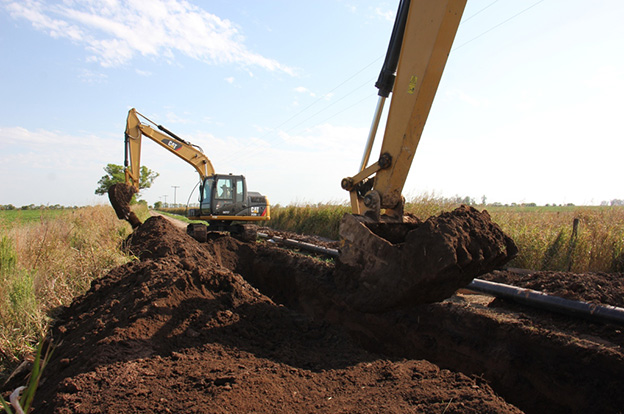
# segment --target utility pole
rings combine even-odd
[[[164,200],[165,206],[166,208],[167,206],[167,195],[163,195],[165,202]]]
[[[177,207],[176,195],[176,191],[179,186],[172,186],[172,187],[174,190],[174,207]]]

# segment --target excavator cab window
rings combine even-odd
[[[234,200],[238,203],[240,203],[244,202],[244,183],[240,176],[235,178],[237,178],[236,183],[236,200]]]
[[[214,180],[211,178],[207,178],[204,182],[202,186],[202,195],[200,200],[201,204],[204,204],[209,206],[212,198],[212,191]]]
[[[225,178],[218,178],[216,188],[217,194],[216,198],[223,200],[233,200],[233,185],[232,180],[229,176]]]
[[[246,186],[244,176],[238,175],[213,175],[205,179],[200,191],[201,195],[200,206],[201,215],[236,215],[248,208]]]

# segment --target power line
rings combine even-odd
[[[324,94],[307,106],[274,128],[271,130],[276,130],[291,120],[295,118],[308,109],[317,103],[323,100],[332,93],[339,88],[368,68],[375,63],[382,59],[385,56],[380,56],[370,63],[358,71],[350,77],[338,85],[328,92]]]
[[[317,103],[323,101],[335,91],[350,81],[383,58],[385,57],[382,55],[370,62],[352,75],[327,92],[283,122],[268,131],[258,139],[261,140],[271,133],[275,133],[278,129],[308,110]],[[287,130],[290,131],[349,96],[366,85],[371,83],[375,78],[368,80],[363,84],[353,89],[337,100],[333,101],[322,109]],[[236,159],[238,160],[250,157],[266,147],[263,146],[258,146],[258,147],[244,151],[237,151],[230,156],[220,161],[222,162],[228,162]],[[275,137],[264,142],[270,143],[278,137]]]
[[[285,132],[289,132],[321,113],[333,106],[362,88],[366,86],[370,86],[371,82],[375,80],[376,76],[375,78],[370,79],[340,98],[334,101],[322,109],[285,131]],[[343,109],[340,113],[345,111]]]
[[[494,4],[498,2],[500,0],[496,0],[494,1],[485,7],[475,13],[471,16],[461,21],[461,24],[465,24],[465,23],[473,18],[485,10],[490,7]]]
[[[259,138],[261,140],[268,135],[277,131],[277,130],[302,114],[318,103],[325,100],[332,93],[383,58],[385,56],[380,56],[356,72],[345,80],[287,119],[275,127],[268,131]],[[514,19],[544,1],[540,0],[492,27],[475,37],[452,49],[452,51],[459,49]],[[368,80],[366,84],[361,85],[350,91],[340,98],[330,103],[323,108],[312,115],[286,130],[285,132],[289,132],[328,109],[364,86],[372,80]],[[248,158],[250,156],[265,148],[259,146],[255,148],[247,151],[242,154],[238,151],[225,161],[230,161],[234,159]],[[316,124],[314,126],[333,118],[338,115],[359,104],[370,97],[367,97],[328,117]],[[461,22],[463,24],[475,17],[498,2],[500,0],[495,0]],[[265,141],[267,144],[275,140],[277,137]]]
[[[482,33],[475,37],[456,47],[451,50],[452,51],[456,50],[462,47],[483,36],[493,30],[505,24],[520,15],[544,1],[545,0],[540,0],[535,3],[519,12],[515,14],[509,18],[498,24],[494,26]]]

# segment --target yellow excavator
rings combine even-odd
[[[181,138],[161,125],[155,123],[133,108],[128,113],[125,134],[125,182],[138,192],[139,186],[142,136],[148,138],[193,166],[200,176],[199,208],[187,210],[187,218],[210,223],[210,230],[225,231],[241,235],[246,239],[255,238],[254,226],[247,223],[270,220],[270,208],[267,197],[257,192],[248,191],[245,177],[241,175],[225,174],[216,174],[211,162],[200,147]],[[205,224],[195,223],[187,227],[188,234],[201,241],[205,241],[208,228]],[[142,123],[139,117],[143,118],[148,123]]]

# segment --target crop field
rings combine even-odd
[[[617,412],[624,402],[617,390],[624,386],[621,325],[582,319],[523,306],[461,289],[448,300],[364,314],[342,296],[355,285],[343,277],[332,260],[294,253],[268,242],[243,242],[221,233],[200,244],[163,217],[151,217],[144,205],[134,210],[144,223],[134,231],[106,205],[61,211],[0,211],[0,367],[0,385],[44,336],[55,348],[35,401],[35,412],[94,412],[104,407],[113,412],[472,412]],[[624,306],[623,250],[624,246],[624,207],[530,207],[476,206],[479,211],[487,210],[492,219],[516,244],[520,253],[506,266],[523,270],[495,270],[479,277],[604,306]],[[267,231],[338,248],[338,224],[348,208],[337,205],[274,206]],[[406,212],[423,221],[457,211],[458,205],[427,199],[408,202]],[[5,400],[19,382],[19,376],[0,389]]]
[[[67,210],[22,210],[0,211],[0,284],[4,287],[0,291],[0,348],[1,376],[6,376],[6,369],[22,359],[44,335],[54,313],[59,307],[67,305],[78,295],[84,293],[93,279],[101,276],[114,267],[128,260],[119,250],[119,244],[130,232],[129,225],[118,220],[109,206],[101,206]]]
[[[10,225],[12,226],[19,223],[27,223],[39,221],[43,221],[55,218],[67,212],[65,209],[15,209],[11,210],[0,210],[0,223],[4,223],[4,225]]]

